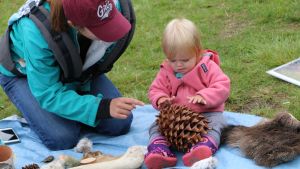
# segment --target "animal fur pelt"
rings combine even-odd
[[[85,154],[88,153],[92,151],[92,148],[93,144],[91,140],[85,137],[80,140],[79,141],[74,149],[76,153],[77,152]]]
[[[259,165],[268,167],[272,167],[277,165],[281,163],[287,162],[293,160],[296,156],[300,154],[300,121],[298,120],[290,114],[286,113],[279,113],[272,119],[268,119],[261,122],[251,127],[239,126],[230,126],[225,128],[222,134],[222,142],[227,144],[232,147],[236,147],[240,148],[243,153],[248,157],[252,159]]]
[[[216,158],[211,156],[211,157],[201,160],[193,164],[190,168],[191,169],[214,169],[218,166],[217,165],[218,162]]]
[[[64,169],[74,167],[80,165],[80,161],[70,156],[66,155],[60,155],[58,158],[53,161],[42,166],[41,165],[41,169]]]

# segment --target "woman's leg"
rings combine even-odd
[[[109,135],[120,135],[125,134],[129,131],[133,117],[132,113],[127,119],[115,119],[117,118],[102,119],[97,127],[95,128],[99,133]],[[91,94],[96,95],[100,93],[103,95],[103,98],[114,98],[121,97],[121,95],[117,88],[114,85],[104,74],[102,74],[92,80],[91,89]]]
[[[27,82],[27,78],[9,77],[0,74],[0,84],[9,98],[12,102],[22,114],[27,121],[30,127],[38,136],[42,141],[45,146],[52,150],[56,150],[72,148],[78,142],[80,133],[80,123],[73,121],[68,120],[64,118],[58,116],[50,112],[43,110],[35,99],[30,90]]]

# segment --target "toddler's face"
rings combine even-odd
[[[169,57],[168,60],[169,65],[173,68],[174,72],[185,74],[192,70],[196,65],[197,63],[197,57],[196,53],[190,52],[178,52],[180,53],[176,53],[176,55],[172,57]]]

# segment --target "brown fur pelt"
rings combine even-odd
[[[281,163],[287,162],[293,160],[296,156],[300,154],[300,122],[290,114],[286,113],[279,113],[272,119],[265,120],[251,127],[239,126],[230,126],[224,129],[222,135],[222,142],[232,147],[236,147],[240,148],[243,153],[248,157],[252,159],[259,165],[268,167],[272,167],[277,165]]]

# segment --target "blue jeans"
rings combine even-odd
[[[35,99],[30,90],[27,82],[27,78],[10,77],[0,74],[0,84],[7,95],[12,102],[22,114],[27,121],[30,127],[38,136],[41,140],[45,146],[51,150],[55,150],[68,149],[74,147],[80,139],[80,134],[82,130],[86,128],[86,125],[76,121],[72,121],[61,117],[47,111],[43,110]],[[129,130],[133,117],[132,115],[125,119],[113,119],[115,118],[101,120],[98,126],[92,129],[101,134],[109,135],[113,136],[117,135],[126,134]],[[108,78],[104,75],[101,75],[92,80],[91,87],[91,94],[96,95],[100,93],[102,94],[104,98],[111,98],[122,97],[118,90]]]

